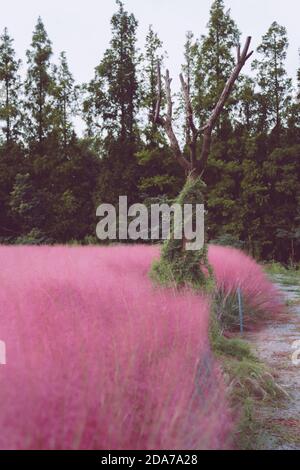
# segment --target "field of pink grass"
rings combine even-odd
[[[284,301],[281,293],[270,281],[260,265],[253,259],[240,250],[234,248],[218,246],[210,246],[208,253],[209,262],[213,268],[217,289],[227,296],[236,293],[238,286],[241,290],[244,300],[254,313],[271,317],[283,311],[284,307]]]
[[[228,406],[222,375],[209,347],[208,336],[209,300],[187,291],[180,294],[172,290],[155,288],[147,276],[151,262],[158,253],[157,248],[141,246],[120,246],[111,248],[91,247],[0,247],[0,339],[6,343],[7,365],[0,365],[0,449],[221,449],[230,447],[233,424]],[[220,266],[216,271],[221,282],[226,275]],[[235,274],[232,270],[230,277],[234,281]]]

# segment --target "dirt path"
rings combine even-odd
[[[289,398],[281,401],[283,403],[261,404],[257,411],[258,419],[261,425],[257,438],[258,444],[258,448],[279,450],[288,449],[300,449],[300,360],[298,365],[293,364],[292,356],[296,349],[300,350],[300,344],[297,348],[293,343],[300,340],[300,285],[294,284],[289,284],[287,279],[283,276],[276,276],[275,281],[283,292],[290,305],[289,309],[290,313],[286,321],[268,322],[266,326],[260,332],[250,333],[246,334],[246,339],[251,342],[258,355],[275,373],[277,383],[289,394]]]

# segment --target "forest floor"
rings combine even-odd
[[[277,274],[272,276],[272,280],[281,289],[285,296],[288,309],[288,314],[277,320],[268,321],[260,331],[247,333],[244,338],[250,342],[260,360],[269,366],[272,371],[278,385],[287,392],[288,396],[279,401],[267,403],[262,402],[255,408],[254,415],[256,423],[254,435],[256,449],[275,450],[291,450],[300,449],[300,354],[298,354],[298,365],[293,358],[293,352],[295,357],[296,350],[300,350],[300,280],[298,275]],[[298,340],[298,346],[294,343]]]

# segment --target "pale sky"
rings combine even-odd
[[[66,51],[70,68],[77,82],[81,83],[92,79],[95,66],[99,63],[110,39],[110,18],[116,10],[115,0],[9,0],[1,3],[0,30],[7,26],[11,35],[15,40],[15,46],[18,57],[25,61],[25,51],[30,44],[33,30],[39,14],[44,21],[46,29],[53,44],[53,48],[56,55],[62,50]],[[168,53],[167,64],[173,77],[178,76],[183,58],[183,49],[186,31],[192,30],[197,38],[204,33],[212,0],[125,0],[125,6],[128,11],[134,13],[139,23],[138,33],[139,47],[143,46],[148,27],[151,23],[164,43],[164,48]],[[300,41],[299,19],[300,15],[300,0],[225,0],[226,6],[231,9],[231,13],[244,37],[252,34],[254,48],[258,45],[262,36],[274,20],[287,27],[290,45],[287,63],[288,73],[294,78],[299,65],[298,52]],[[174,89],[179,83],[175,80]]]

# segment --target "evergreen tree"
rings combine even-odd
[[[255,90],[255,79],[245,76],[241,77],[240,84],[237,95],[237,103],[235,108],[237,112],[234,123],[235,127],[242,128],[245,134],[253,134],[257,129],[258,102],[258,98],[257,94]]]
[[[65,52],[61,52],[59,59],[59,66],[55,70],[56,81],[55,82],[54,96],[56,124],[59,137],[61,139],[64,151],[66,150],[67,145],[70,141],[74,132],[72,117],[76,114],[77,106],[77,89],[74,84],[74,79],[69,69]]]
[[[117,202],[119,195],[128,195],[130,201],[137,200],[138,167],[135,155],[138,148],[137,116],[139,104],[140,92],[137,75],[137,69],[139,62],[136,46],[136,39],[137,22],[133,14],[129,14],[125,9],[121,1],[117,0],[118,10],[113,16],[111,21],[112,31],[112,37],[109,48],[105,51],[104,58],[96,69],[95,77],[86,88],[88,95],[83,105],[84,114],[88,125],[89,135],[96,131],[96,137],[100,132],[102,160],[102,170],[100,175],[97,196],[97,201]]]
[[[143,84],[144,82],[143,91],[143,96],[142,105],[146,112],[147,116],[147,124],[145,130],[145,135],[148,143],[152,146],[156,146],[162,139],[161,134],[154,120],[155,111],[157,99],[157,65],[162,63],[163,59],[163,55],[161,51],[162,43],[157,34],[153,30],[152,26],[150,24],[146,39],[143,67]]]
[[[10,204],[10,194],[15,183],[15,179],[18,172],[25,171],[27,163],[24,157],[24,152],[21,145],[16,143],[11,139],[7,145],[6,139],[0,147],[0,240],[2,239],[6,243],[12,240],[19,235],[21,230],[19,222],[12,212]]]
[[[53,237],[60,242],[65,243],[75,240],[79,240],[83,241],[87,237],[93,237],[97,223],[95,202],[94,204],[95,189],[100,172],[100,159],[91,152],[86,141],[79,141],[76,139],[72,139],[67,148],[68,152],[68,158],[60,159],[58,164],[53,167],[51,173],[52,192],[54,195],[51,208],[48,214],[52,216],[48,222],[47,231],[48,236]]]
[[[10,203],[12,214],[20,218],[21,226],[22,230],[26,233],[35,227],[36,219],[36,210],[38,206],[38,202],[36,198],[35,192],[31,182],[30,174],[28,172],[24,174],[20,173],[16,175],[14,186],[10,196]]]
[[[10,38],[6,27],[0,38],[0,85],[1,89],[0,100],[0,120],[4,121],[5,125],[2,129],[7,144],[12,142],[18,138],[20,131],[20,108],[20,92],[21,82],[19,74],[20,60],[15,59],[15,52],[13,46],[13,39]]]
[[[95,125],[116,139],[120,138],[123,142],[135,140],[135,132],[136,116],[138,109],[138,101],[139,95],[137,75],[137,71],[138,59],[136,47],[136,36],[137,22],[133,14],[129,14],[124,8],[123,2],[117,0],[118,12],[114,14],[111,21],[112,29],[112,38],[110,42],[110,47],[106,51],[103,59],[100,64],[96,69],[96,74],[94,79],[87,88],[89,95],[84,104],[84,112],[88,114],[87,118],[90,125]],[[88,109],[88,108],[92,109],[92,116]]]
[[[241,229],[239,222],[239,211],[237,202],[238,188],[241,173],[239,167],[239,158],[235,158],[233,147],[234,143],[231,143],[233,118],[230,114],[240,88],[235,87],[219,119],[213,134],[211,151],[205,174],[205,181],[207,185],[205,192],[208,210],[207,219],[208,237],[215,240],[223,233],[240,235]],[[214,108],[234,67],[236,60],[236,49],[239,42],[240,34],[235,22],[231,17],[230,10],[226,11],[223,0],[215,0],[211,8],[207,34],[198,40],[194,76],[194,96],[192,95],[195,111],[199,121],[203,125]]]
[[[41,18],[39,18],[35,29],[33,35],[31,47],[27,52],[27,59],[28,65],[27,76],[25,84],[25,92],[26,106],[28,117],[28,132],[27,140],[30,142],[37,142],[40,148],[42,143],[52,130],[53,126],[53,102],[54,82],[50,65],[50,60],[52,53],[52,47]]]
[[[245,242],[245,246],[253,256],[260,258],[266,243],[266,229],[264,228],[264,213],[269,210],[270,197],[268,185],[264,177],[263,165],[266,158],[266,145],[263,146],[266,137],[262,135],[259,139],[257,136],[250,137],[246,135],[241,151],[243,155],[241,162],[242,177],[240,183],[240,192],[238,200],[239,213],[238,216],[241,223],[241,228],[240,239]]]
[[[186,33],[186,41],[184,47],[184,57],[185,61],[183,67],[182,65],[182,70],[185,76],[186,84],[187,82],[188,89],[191,93],[192,78],[193,78],[195,63],[196,47],[194,41],[194,36],[191,30]]]
[[[1,137],[0,154],[0,238],[6,243],[19,235],[19,227],[18,222],[15,218],[10,206],[10,192],[12,191],[16,175],[22,166],[24,166],[24,155],[20,139],[22,130],[21,125],[22,120],[21,93],[21,82],[19,74],[20,61],[15,58],[15,52],[13,46],[13,39],[11,39],[6,28],[0,38],[0,120],[4,123],[1,128],[3,139]]]
[[[291,81],[287,76],[285,66],[285,62],[288,46],[288,42],[286,28],[280,26],[277,22],[273,22],[266,34],[263,36],[261,44],[256,51],[261,55],[261,59],[254,62],[253,67],[258,71],[258,82],[260,89],[263,119],[265,119],[268,128],[272,130],[276,139],[276,144],[279,144],[282,128],[285,124],[286,112],[291,98],[290,94],[291,90]]]
[[[263,225],[265,233],[266,247],[262,255],[265,258],[271,258],[286,262],[290,261],[294,264],[296,255],[300,247],[299,224],[300,180],[300,144],[288,147],[274,149],[264,163],[263,171],[264,177],[268,187],[269,203],[264,213]]]
[[[184,184],[185,174],[177,163],[162,130],[153,120],[157,99],[157,62],[163,62],[162,43],[151,26],[148,31],[142,64],[136,45],[137,22],[134,16],[126,12],[122,2],[117,0],[118,10],[112,19],[112,40],[90,83],[84,86],[83,114],[88,128],[88,139],[77,139],[72,122],[77,110],[77,88],[68,66],[65,53],[61,54],[57,66],[51,66],[52,47],[41,19],[37,23],[30,48],[27,52],[28,68],[24,88],[19,77],[20,62],[16,58],[12,41],[6,29],[0,38],[0,116],[1,124],[0,153],[0,243],[67,243],[74,239],[83,242],[94,237],[96,223],[96,206],[102,202],[117,203],[119,195],[129,195],[129,204],[139,201],[149,203],[173,200]],[[241,76],[212,135],[211,150],[205,172],[206,187],[201,187],[207,209],[206,226],[210,240],[242,244],[256,257],[294,263],[299,261],[300,245],[299,179],[300,133],[300,67],[297,74],[297,92],[292,96],[291,83],[284,69],[288,43],[285,29],[274,22],[258,47],[259,59],[255,64],[256,77]],[[194,109],[197,128],[202,126],[215,104],[236,60],[235,48],[239,39],[239,32],[222,0],[215,0],[212,5],[207,34],[196,42],[191,32],[187,33],[182,70]],[[183,118],[186,146],[179,150],[184,158],[190,158],[192,124]],[[162,81],[161,110],[166,104],[166,84]],[[199,156],[202,143],[200,137],[194,153]],[[183,102],[179,101],[179,109],[183,108]]]
[[[202,37],[198,45],[198,58],[195,73],[195,84],[197,92],[195,100],[199,117],[203,120],[214,107],[222,91],[235,62],[235,53],[232,48],[236,48],[239,42],[240,34],[236,25],[230,14],[230,10],[225,11],[224,0],[215,0],[212,5],[210,12],[210,18],[208,24],[208,31],[207,35]]]

